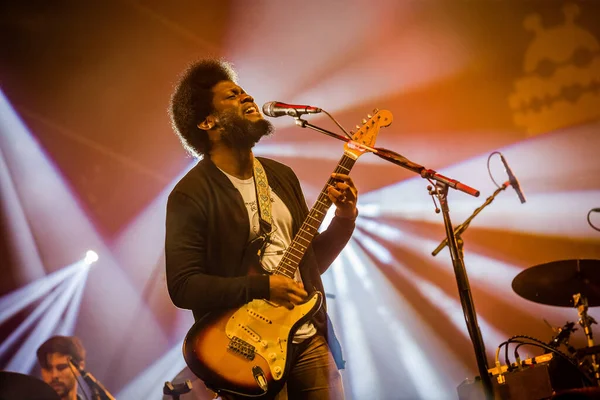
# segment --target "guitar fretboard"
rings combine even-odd
[[[334,186],[337,181],[330,177],[327,183],[319,195],[314,205],[281,260],[274,273],[284,275],[293,279],[296,271],[314,237],[318,230],[326,214],[332,203],[328,196],[327,191],[328,186]],[[357,160],[344,153],[337,166],[334,171],[334,173],[348,174]]]

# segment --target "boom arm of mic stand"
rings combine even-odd
[[[449,187],[462,191],[475,197],[479,196],[479,191],[452,179],[448,178],[411,161],[400,155],[387,149],[373,148],[356,143],[358,147],[372,152],[378,156],[411,171],[426,179],[436,180],[440,188],[439,195],[447,236],[450,241],[449,246],[464,315],[468,330],[474,347],[478,368],[483,385],[484,396],[488,400],[492,400],[494,397],[491,379],[488,373],[485,348],[477,321],[475,309],[463,260],[459,253],[450,218],[447,197]],[[348,142],[351,140],[310,124],[300,118],[296,118],[296,125],[303,127],[308,127],[332,137]]]
[[[295,117],[295,121],[296,125],[301,127],[303,128],[307,128],[307,127],[319,132],[335,138],[342,141],[348,142],[351,140],[350,139],[344,136],[336,134],[332,132],[311,124],[307,121],[302,119],[299,117]]]
[[[479,191],[454,179],[449,178],[423,166],[413,162],[401,155],[390,150],[379,148],[374,148],[357,143],[357,147],[361,148],[374,154],[379,157],[416,173],[425,179],[430,179],[444,184],[452,188],[476,197],[480,195]],[[311,124],[296,116],[295,121],[296,125],[305,128],[309,128],[342,141],[348,142],[352,141],[348,138],[334,133]]]
[[[511,184],[507,181],[494,192],[491,196],[487,198],[485,202],[473,212],[471,216],[469,217],[461,224],[454,229],[454,233],[456,237],[459,237],[468,227],[473,218],[483,210],[486,206],[490,204],[499,193],[507,188]],[[436,248],[431,254],[435,256],[448,244],[448,240],[446,237]]]
[[[95,387],[98,392],[100,399],[105,400],[116,400],[107,389],[103,386],[101,382],[96,379],[91,373],[85,371],[84,379],[92,391]]]

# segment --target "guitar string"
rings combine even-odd
[[[290,246],[282,258],[282,259],[276,270],[277,273],[287,272],[286,276],[292,278],[297,268],[297,265],[289,265],[294,263],[299,264],[312,238],[316,232],[316,228],[308,222],[309,220],[307,217]],[[320,224],[325,214],[325,210],[322,210],[323,206],[327,209],[331,204],[331,203],[325,192],[328,186],[335,182],[330,177],[325,187],[318,197],[316,204],[311,211],[308,216],[316,220]],[[334,172],[340,172],[341,167],[347,171],[350,170],[345,166],[350,166],[348,162],[349,157],[344,154]],[[299,243],[297,239],[301,239],[308,243],[304,246],[301,246],[305,251],[298,250],[295,245]],[[300,252],[300,257],[296,255],[297,261],[291,260],[292,251]],[[318,211],[323,216],[319,219],[314,217],[314,211]],[[309,233],[308,238],[302,233]],[[311,228],[315,231],[313,232],[309,229]]]
[[[311,211],[301,227],[299,233],[297,234],[298,238],[303,240],[309,244],[321,223],[326,213],[326,210],[330,207],[331,203],[326,193],[327,187],[334,184],[336,181],[330,178],[322,192],[321,192],[317,201],[317,204]],[[334,171],[335,173],[344,172],[348,172],[351,168],[355,161],[344,154],[344,155]],[[308,246],[303,246],[305,250],[301,251],[294,247],[290,246],[290,251],[285,255],[288,262],[290,261],[290,255],[293,255],[293,251],[299,252],[301,256],[295,255],[298,260],[297,263],[300,262],[304,252]],[[316,226],[310,223],[310,218],[314,219],[317,223]],[[315,217],[314,213],[319,213],[322,215],[319,218]],[[308,238],[302,233],[309,233]],[[344,169],[346,171],[340,171],[340,169]],[[295,272],[295,268],[290,272]],[[285,269],[286,265],[282,264]]]
[[[274,273],[282,274],[293,279],[294,274],[306,251],[324,218],[328,209],[332,203],[326,193],[329,186],[334,186],[337,181],[330,177],[317,199],[315,206],[311,210],[299,230],[294,239],[286,251],[279,264],[275,269]],[[344,154],[334,170],[334,173],[348,173],[352,168],[356,160]],[[318,222],[316,227],[309,222],[311,218]],[[303,240],[307,244],[303,245],[297,244],[299,239]],[[293,256],[298,260],[296,261],[291,258]],[[317,212],[321,216],[314,216]],[[293,253],[294,251],[301,254],[298,255]]]

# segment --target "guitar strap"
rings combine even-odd
[[[270,242],[270,236],[272,233],[272,222],[271,205],[268,182],[266,174],[261,164],[255,156],[253,165],[254,171],[254,178],[259,215],[260,229],[261,234],[265,237],[265,245]],[[264,252],[261,251],[261,259]]]

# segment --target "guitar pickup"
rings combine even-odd
[[[238,337],[234,336],[230,341],[227,349],[236,353],[249,360],[253,360],[255,357],[255,347]]]
[[[244,325],[240,324],[238,324],[238,328],[239,328],[253,340],[257,342],[258,342],[262,339],[261,338],[255,331]]]
[[[254,310],[250,308],[248,308],[247,311],[250,316],[260,321],[268,324],[272,324],[273,323],[272,320],[262,315]]]

